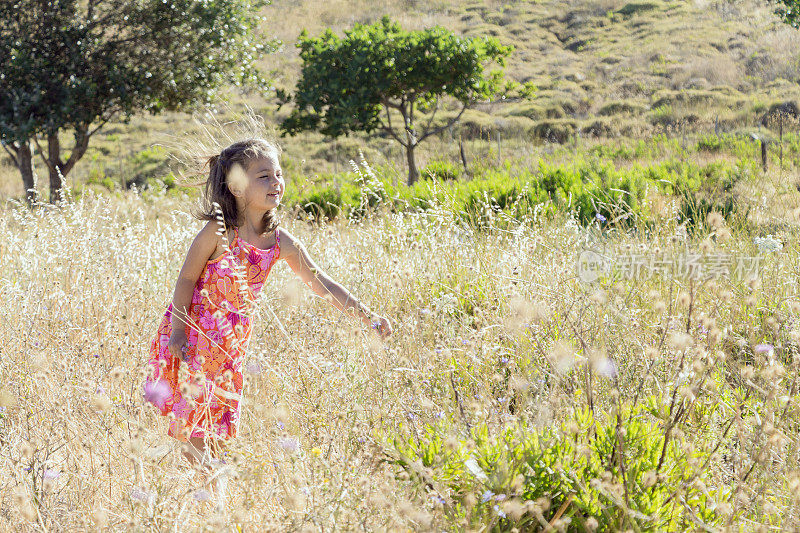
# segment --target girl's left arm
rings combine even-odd
[[[293,271],[317,294],[331,301],[334,306],[350,315],[358,318],[366,325],[377,328],[378,332],[384,337],[390,336],[392,329],[388,319],[372,312],[340,284],[330,278],[326,273],[322,271],[310,257],[303,244],[287,231],[281,227],[281,258],[285,259]]]

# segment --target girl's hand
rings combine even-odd
[[[186,361],[186,348],[188,341],[186,334],[182,331],[173,331],[169,339],[168,348],[169,352],[175,357],[182,361]]]
[[[375,315],[372,319],[372,327],[380,334],[382,338],[386,338],[390,336],[392,332],[392,328],[390,323],[388,319],[381,316]]]

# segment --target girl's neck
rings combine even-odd
[[[239,226],[240,233],[243,229],[246,235],[252,235],[257,236],[262,235],[265,229],[263,218],[266,212],[251,211],[243,211],[240,218],[241,222]]]

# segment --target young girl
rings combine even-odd
[[[320,270],[297,239],[278,224],[276,212],[284,193],[285,186],[277,147],[262,139],[250,139],[232,144],[208,160],[209,172],[205,187],[205,209],[199,217],[209,221],[191,244],[176,284],[173,297],[151,346],[148,376],[144,388],[146,398],[170,419],[168,434],[185,443],[184,454],[193,465],[197,460],[207,467],[211,457],[217,457],[223,444],[237,435],[240,418],[240,405],[243,381],[242,368],[251,332],[251,315],[254,299],[260,292],[273,265],[284,258],[293,271],[319,295],[329,298],[333,305],[354,315],[386,337],[393,331],[388,320],[371,312],[344,288]],[[218,498],[224,498],[223,487],[216,482],[214,488]]]

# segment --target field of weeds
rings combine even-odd
[[[78,199],[30,208],[8,203],[0,216],[0,351],[0,527],[5,530],[245,531],[390,530],[763,530],[792,528],[798,522],[800,485],[798,358],[800,351],[798,281],[797,212],[778,217],[770,204],[753,202],[750,217],[770,226],[770,235],[752,223],[733,224],[713,213],[689,230],[669,210],[652,228],[619,230],[599,218],[585,225],[562,211],[533,212],[514,220],[488,209],[479,230],[467,224],[445,200],[420,213],[384,213],[319,225],[283,218],[324,270],[394,324],[394,335],[384,342],[298,283],[285,262],[275,267],[263,292],[248,359],[242,427],[224,460],[235,469],[226,508],[220,513],[166,432],[166,422],[142,397],[144,362],[187,248],[200,223],[189,216],[190,198],[147,191],[97,197],[89,191]]]

